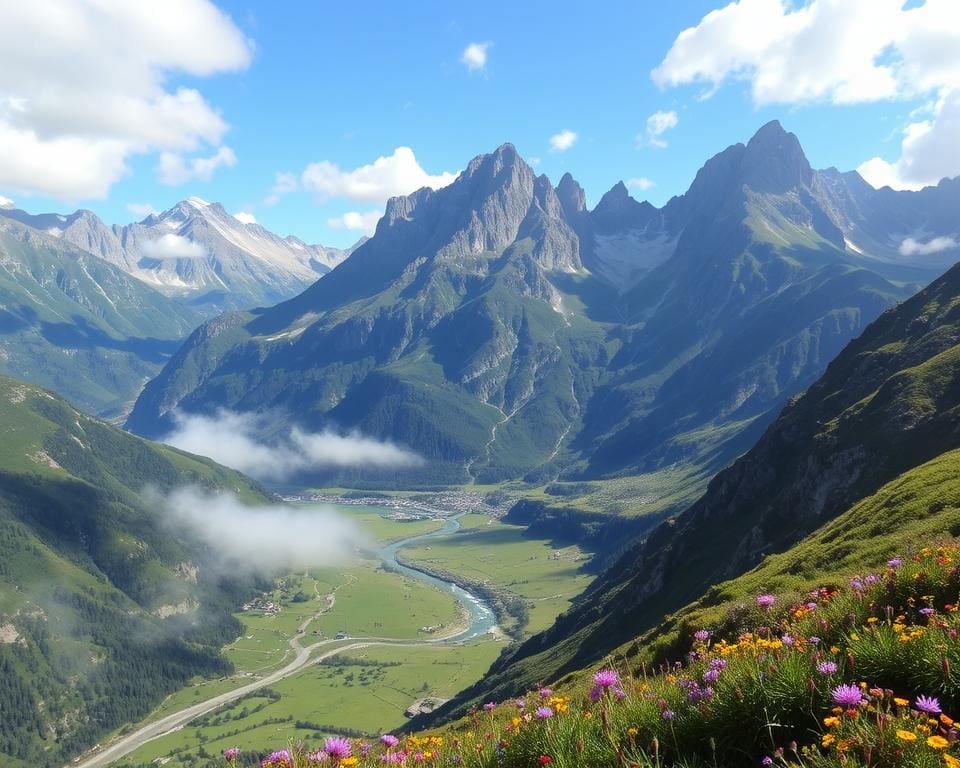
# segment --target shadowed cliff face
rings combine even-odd
[[[884,310],[935,275],[935,270],[858,252],[846,245],[853,207],[842,199],[867,200],[853,177],[839,181],[811,169],[795,136],[775,122],[765,126],[745,145],[731,146],[704,164],[687,193],[659,208],[634,200],[619,183],[589,212],[581,187],[567,174],[554,189],[545,176],[537,177],[510,144],[474,159],[453,184],[439,190],[424,189],[390,201],[375,235],[335,270],[295,298],[268,309],[227,317],[196,333],[144,392],[129,421],[130,428],[155,437],[169,430],[171,409],[209,413],[217,409],[271,411],[308,428],[354,429],[413,448],[429,461],[410,481],[457,482],[525,477],[532,480],[572,479],[684,468],[705,479],[751,445],[790,396],[809,386],[844,345]],[[914,207],[916,224],[939,222],[932,199]],[[886,242],[901,235],[877,230],[874,239]],[[854,189],[843,199],[838,185]]]

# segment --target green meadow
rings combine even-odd
[[[497,592],[520,598],[526,607],[527,619],[523,632],[534,632],[550,626],[558,615],[569,607],[573,599],[586,589],[593,577],[583,570],[589,557],[574,545],[555,549],[548,541],[524,536],[525,527],[506,524],[483,515],[470,514],[460,518],[461,530],[415,547],[404,548],[401,553],[404,562],[425,567],[429,570],[454,574],[485,585]]]

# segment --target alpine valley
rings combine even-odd
[[[375,765],[664,767],[749,766],[951,766],[958,736],[948,712],[960,712],[958,589],[960,517],[960,265],[960,177],[912,191],[873,188],[856,172],[812,169],[796,137],[775,121],[706,161],[686,192],[657,209],[618,183],[588,210],[584,190],[568,172],[554,185],[507,144],[473,159],[452,183],[391,198],[373,236],[344,251],[277,236],[195,196],[133,225],[108,227],[88,210],[66,215],[0,210],[0,372],[0,429],[0,760],[16,768],[49,768]],[[253,427],[239,444],[261,464],[329,439],[418,456],[402,464],[339,460],[290,471],[267,487],[211,460],[158,443],[197,415]],[[337,523],[303,533],[320,503]],[[318,551],[314,560],[271,558],[278,540],[286,551]],[[224,559],[240,541],[253,569]]]

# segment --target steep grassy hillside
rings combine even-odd
[[[0,667],[3,671],[0,700],[0,762],[11,767],[57,766],[111,728],[146,714],[162,696],[197,674],[223,670],[218,647],[238,631],[227,611],[247,585],[222,581],[207,570],[204,551],[170,532],[140,494],[148,485],[164,491],[187,484],[233,491],[252,502],[266,498],[241,475],[204,460],[133,437],[81,413],[47,391],[0,376]]]

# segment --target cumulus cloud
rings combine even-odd
[[[175,415],[176,427],[162,442],[189,452],[209,457],[220,463],[262,480],[282,480],[311,469],[362,467],[403,469],[419,466],[424,462],[418,455],[391,442],[379,441],[356,432],[344,435],[329,431],[310,433],[295,427],[272,441],[265,441],[260,437],[269,425],[266,416],[222,410],[213,416],[179,413]]]
[[[355,524],[329,507],[304,508],[278,505],[268,506],[250,506],[243,503],[233,494],[221,493],[213,494],[195,487],[185,487],[164,495],[148,489],[143,495],[157,510],[167,525],[205,543],[221,565],[247,572],[261,573],[310,567],[338,565],[348,560],[365,541]]]
[[[141,245],[141,251],[146,257],[157,259],[198,259],[206,256],[206,250],[201,244],[193,242],[182,236],[172,233],[167,233],[157,239],[144,241]]]
[[[652,146],[659,148],[667,148],[667,142],[661,137],[667,131],[677,126],[679,121],[677,113],[672,111],[658,111],[649,116],[646,122],[645,137],[647,143]]]
[[[646,177],[635,177],[627,179],[625,183],[629,187],[635,188],[641,190],[647,190],[655,186],[655,182]]]
[[[899,247],[899,253],[904,256],[929,255],[960,247],[960,243],[952,237],[940,236],[932,239],[926,242],[921,242],[913,238],[908,237],[903,240]]]
[[[895,189],[917,189],[938,183],[942,178],[960,175],[960,89],[948,93],[937,101],[930,119],[911,123],[904,128],[899,159],[889,162],[880,157],[871,158],[859,166],[858,171],[874,187],[890,186]]]
[[[487,62],[488,50],[493,43],[487,42],[481,43],[471,42],[464,50],[461,57],[461,61],[467,68],[471,72],[481,71],[485,69]]]
[[[236,213],[232,214],[234,218],[244,224],[256,224],[257,222],[255,216],[251,212],[241,211]]]
[[[233,167],[238,162],[233,150],[227,146],[223,146],[210,156],[200,156],[189,158],[177,153],[167,152],[161,153],[159,163],[157,168],[159,180],[165,184],[174,186],[182,184],[192,180],[209,181],[217,169],[224,167]]]
[[[392,155],[379,157],[372,163],[348,171],[327,160],[307,165],[300,178],[304,188],[324,200],[332,198],[344,198],[357,201],[384,204],[389,197],[409,194],[422,187],[437,189],[448,185],[455,180],[456,174],[445,172],[438,175],[430,175],[419,165],[411,148],[402,146],[395,149]]]
[[[127,211],[136,216],[142,219],[154,214],[158,213],[154,206],[148,203],[140,203],[132,202],[125,205]]]
[[[206,146],[218,147],[228,125],[195,87],[169,87],[170,76],[178,74],[200,77],[247,68],[253,48],[229,17],[207,0],[175,0],[162,4],[104,0],[94,3],[70,3],[59,0],[40,0],[30,3],[6,3],[0,33],[0,184],[12,189],[70,200],[105,197],[110,187],[128,172],[128,161],[134,155],[155,152],[194,153]]]
[[[681,32],[660,64],[650,74],[659,87],[705,84],[707,97],[728,80],[746,81],[757,105],[812,103],[850,104],[932,96],[937,106],[931,119],[905,126],[900,158],[891,162],[877,156],[860,165],[860,172],[874,186],[888,185],[900,189],[916,189],[960,172],[960,145],[957,141],[957,103],[960,98],[960,4],[953,0],[926,0],[920,4],[894,0],[738,0],[705,15],[697,25]]]
[[[0,195],[0,208],[7,209],[12,209],[16,207],[15,202],[11,199]]]
[[[567,151],[572,147],[578,138],[578,134],[571,130],[565,129],[551,136],[549,140],[550,147],[550,151],[555,153]]]
[[[299,189],[299,182],[295,174],[288,172],[277,172],[275,175],[275,180],[273,185],[270,189],[264,203],[269,207],[276,205],[282,196],[293,192]]]
[[[342,229],[354,231],[361,231],[368,235],[372,235],[375,231],[377,223],[382,216],[382,212],[378,210],[362,212],[351,211],[334,218],[327,219],[327,224],[330,228],[338,230]]]

